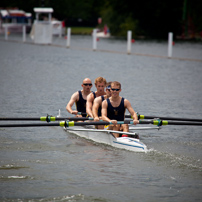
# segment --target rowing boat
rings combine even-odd
[[[84,138],[89,139],[95,142],[109,145],[114,147],[128,150],[138,152],[147,152],[147,146],[142,142],[138,139],[130,136],[134,136],[136,133],[133,132],[125,133],[124,134],[126,134],[130,137],[122,137],[116,138],[113,134],[114,132],[123,134],[121,131],[103,130],[96,129],[91,126],[84,126],[86,127],[80,126],[76,126],[73,128],[65,127],[64,130],[69,131],[67,132],[73,133],[79,136]]]
[[[141,119],[153,118],[153,116],[148,116],[140,115],[139,124],[151,124],[155,126],[151,127],[144,127],[130,126],[133,125],[133,121],[127,120],[122,121],[118,121],[117,124],[129,124],[129,132],[116,131],[110,130],[104,130],[96,129],[95,126],[100,125],[109,125],[113,122],[100,121],[96,122],[91,118],[87,117],[61,117],[60,110],[59,111],[59,116],[55,117],[48,115],[45,117],[0,117],[0,121],[43,121],[49,122],[47,123],[32,123],[24,124],[26,123],[14,124],[0,124],[0,128],[15,127],[46,127],[59,126],[63,127],[67,131],[73,133],[77,135],[94,141],[95,142],[110,145],[114,147],[128,150],[138,152],[147,152],[148,150],[146,145],[135,137],[136,133],[130,131],[144,130],[159,129],[163,126],[170,125],[177,125],[198,126],[202,126],[202,119],[179,118],[169,117],[163,117],[168,120],[162,120],[158,118],[151,120],[143,120]],[[115,133],[124,134],[128,134],[128,137],[120,137],[116,138],[113,134]],[[75,122],[70,120],[80,121],[78,120],[82,120],[85,122]],[[55,120],[55,123],[48,123]],[[57,122],[61,120],[65,120],[66,121]]]

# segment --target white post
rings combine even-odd
[[[97,48],[96,34],[97,30],[95,28],[93,31],[93,50],[94,52]]]
[[[36,13],[36,21],[40,20],[39,19],[39,13]]]
[[[66,43],[67,48],[70,48],[70,42],[71,32],[71,28],[67,28],[67,45]]]
[[[5,40],[8,40],[8,28],[9,27],[5,26]]]
[[[172,51],[173,37],[173,33],[171,32],[169,32],[168,37],[168,58],[171,58],[172,56]]]
[[[127,33],[127,54],[131,54],[131,43],[132,35],[132,31],[129,30]]]
[[[48,15],[49,22],[51,22],[51,21],[52,16],[50,12]]]
[[[28,25],[31,25],[31,19],[28,19]]]
[[[62,35],[62,21],[60,24],[60,31],[59,36],[61,39]]]
[[[26,40],[26,25],[23,25],[23,29],[22,27],[23,31],[23,42],[27,41]]]

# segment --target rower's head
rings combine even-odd
[[[98,92],[100,93],[104,93],[104,89],[106,85],[107,82],[105,81],[107,80],[102,77],[99,77],[95,79],[95,85],[96,87]]]
[[[83,81],[82,85],[81,85],[85,91],[90,91],[90,90],[92,87],[92,82],[89,78],[85,78]]]
[[[110,92],[111,87],[111,83],[113,82],[108,82],[106,85],[106,93],[107,97],[110,97],[111,95],[111,90]]]
[[[121,90],[121,83],[117,81],[113,81],[111,84],[111,94],[115,93],[119,93]]]

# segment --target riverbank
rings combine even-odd
[[[93,31],[94,27],[71,27],[71,34],[76,35],[91,35],[92,31]]]

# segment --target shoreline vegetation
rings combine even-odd
[[[71,34],[78,35],[91,35],[93,31],[93,29],[96,29],[93,27],[71,27]]]

